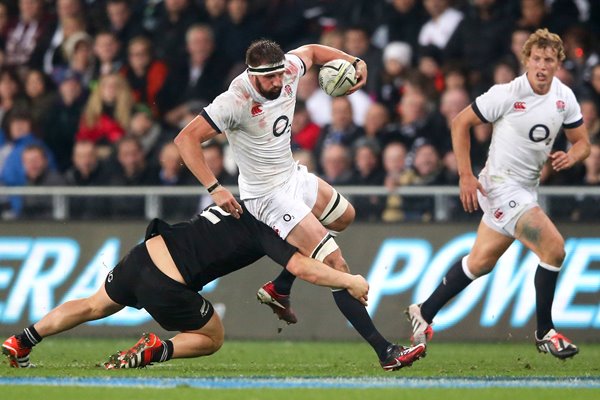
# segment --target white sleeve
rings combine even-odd
[[[566,113],[563,124],[564,128],[574,128],[582,124],[583,117],[581,111],[580,106],[572,90],[568,90],[566,109]]]
[[[474,111],[483,122],[494,122],[503,116],[509,108],[511,96],[509,95],[508,86],[507,84],[493,85],[489,90],[476,98],[472,105]]]
[[[238,102],[234,93],[230,91],[226,91],[215,98],[213,102],[204,108],[204,110],[201,115],[206,118],[210,125],[220,133],[230,130],[237,125],[241,108],[235,106]]]
[[[298,68],[299,72],[299,77],[301,77],[305,75],[306,71],[306,66],[303,60],[298,56],[292,53],[287,53],[285,56],[287,60],[297,68]]]

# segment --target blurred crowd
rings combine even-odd
[[[521,47],[532,31],[543,26],[563,37],[567,58],[557,76],[576,92],[592,142],[592,153],[583,165],[558,175],[546,167],[540,181],[546,185],[600,185],[600,1],[590,0],[81,0],[0,0],[0,185],[9,186],[133,186],[200,185],[184,166],[171,139],[243,70],[245,50],[253,40],[264,37],[277,41],[287,51],[307,43],[319,43],[338,48],[367,61],[370,76],[365,89],[347,97],[331,98],[318,88],[316,67],[301,78],[292,130],[292,147],[296,157],[330,184],[385,186],[389,196],[364,196],[353,199],[358,219],[384,222],[427,221],[433,219],[433,199],[398,196],[393,189],[406,185],[457,185],[456,161],[451,148],[450,123],[453,117],[493,84],[508,82],[523,72],[520,57]],[[69,218],[144,218],[144,198],[116,199],[83,197],[70,202]],[[0,210],[4,219],[50,218],[53,203],[44,197],[2,196],[0,186]],[[236,186],[237,172],[223,136],[203,147],[208,164],[222,184]],[[599,199],[589,196],[561,202],[549,212],[553,217],[575,221],[600,217]],[[209,195],[198,198],[168,198],[163,205],[164,217],[186,217],[211,202]],[[491,125],[480,125],[472,133],[472,159],[475,170],[483,168],[491,135]],[[555,146],[564,149],[568,145],[563,134]]]

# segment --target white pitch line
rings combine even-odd
[[[298,388],[319,389],[336,388],[340,389],[369,388],[402,388],[409,389],[432,388],[465,388],[469,389],[482,388],[573,388],[600,389],[600,378],[576,377],[488,378],[379,378],[310,378],[252,377],[245,378],[225,377],[201,378],[153,378],[149,380],[142,378],[121,378],[113,376],[102,378],[83,377],[79,378],[47,377],[0,377],[0,385],[37,386],[67,386],[90,387],[144,387],[163,388],[188,387],[208,389],[283,389]]]

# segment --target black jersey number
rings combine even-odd
[[[216,213],[223,215],[221,216],[227,216],[231,215],[220,208],[220,207],[216,206],[212,206],[207,208],[200,214],[200,216],[205,218],[211,222],[212,224],[216,224],[221,221],[220,217]],[[216,212],[212,212],[213,209]]]
[[[291,127],[289,119],[286,115],[282,115],[275,120],[273,124],[273,133],[275,137],[278,137],[289,131],[291,131]]]
[[[548,127],[542,124],[537,124],[532,127],[529,132],[529,136],[530,140],[537,143],[545,140],[549,137],[550,133],[550,131]]]

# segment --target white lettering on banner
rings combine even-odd
[[[454,326],[467,316],[479,302],[484,301],[480,324],[488,327],[496,324],[513,304],[510,320],[511,326],[517,328],[525,326],[533,316],[535,309],[535,299],[534,276],[539,260],[534,254],[527,251],[519,263],[520,255],[526,250],[519,242],[515,242],[500,259],[492,273],[476,280],[439,312],[434,321],[438,331]],[[367,277],[370,286],[368,311],[373,316],[384,297],[407,292],[415,284],[412,301],[419,303],[425,300],[441,282],[448,269],[471,250],[475,237],[475,233],[467,233],[451,240],[439,250],[433,259],[429,260],[431,246],[428,242],[412,239],[388,239],[384,240]],[[576,295],[583,292],[600,294],[600,270],[587,270],[593,262],[600,262],[600,238],[572,238],[566,241],[565,250],[569,255],[564,264],[557,287],[553,311],[556,326],[570,328],[600,328],[600,304],[574,304]],[[398,272],[394,272],[399,261],[404,261],[404,268]]]
[[[587,270],[588,266],[595,262],[600,262],[600,239],[589,238],[585,239],[569,239],[566,244],[568,255],[564,267],[565,271],[556,292],[556,299],[553,305],[553,313],[556,324],[579,328],[585,328],[589,327],[600,328],[600,302],[594,305],[573,305],[574,299],[579,292],[598,293],[600,289],[600,270]],[[568,250],[576,247],[576,251],[568,251]]]
[[[0,320],[7,324],[17,322],[21,317],[28,301],[30,302],[29,315],[31,320],[37,321],[54,307],[54,291],[70,274],[76,264],[79,254],[79,246],[77,242],[71,239],[42,238],[33,240],[29,239],[23,239],[31,243],[31,249],[21,267],[15,283],[6,302],[5,308]],[[48,261],[53,259],[55,261],[50,266],[46,265]]]
[[[430,256],[432,251],[431,244],[425,240],[417,239],[386,239],[382,244],[367,278],[370,286],[369,291],[369,304],[367,309],[369,313],[374,314],[383,296],[389,296],[403,292],[410,288],[418,279]],[[396,265],[402,261],[404,261],[404,267],[401,271],[394,273]]]
[[[35,322],[58,304],[72,299],[90,296],[104,282],[107,272],[118,263],[121,247],[119,238],[113,237],[107,239],[84,268],[75,268],[81,263],[79,242],[70,238],[0,237],[0,324],[15,324],[25,319]],[[469,252],[475,240],[475,233],[467,233],[451,239],[434,254],[432,246],[427,240],[418,238],[389,238],[382,242],[368,274],[370,287],[368,312],[373,316],[383,300],[400,307],[397,295],[407,293],[414,302],[423,302],[437,286],[451,266]],[[510,321],[511,327],[522,328],[534,318],[535,304],[534,276],[539,259],[516,241],[500,259],[492,273],[476,280],[437,315],[435,320],[437,332],[454,326],[471,314],[478,304],[482,304],[480,322],[482,327],[493,327],[502,319]],[[554,322],[559,328],[600,329],[600,238],[569,238],[564,245],[567,254],[557,287],[553,310]],[[150,316],[143,310],[127,308],[108,318],[93,322],[94,325],[135,326],[150,320]],[[202,293],[209,293],[217,288],[217,280],[204,287]],[[60,300],[55,298],[57,292],[65,293]],[[69,288],[64,287],[65,282],[75,280]]]

